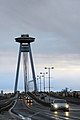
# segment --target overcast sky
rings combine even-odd
[[[37,76],[42,70],[42,72],[46,71],[44,69],[45,66],[49,67],[54,66],[54,70],[51,70],[51,84],[53,88],[53,90],[60,90],[65,88],[66,87],[73,90],[79,90],[80,88],[80,0],[0,0],[0,90],[5,90],[5,91],[14,89],[15,76],[16,70],[17,58],[19,45],[15,42],[15,37],[19,37],[21,34],[25,34],[26,33],[31,35],[29,36],[36,37],[35,42],[31,44],[36,74]],[[22,76],[20,76],[19,84],[20,86],[20,90],[22,87],[22,82],[23,84]]]

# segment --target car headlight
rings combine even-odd
[[[58,105],[56,104],[54,104],[54,108],[57,109],[58,107]]]
[[[66,104],[66,108],[69,108],[69,106],[70,105]]]

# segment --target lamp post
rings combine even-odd
[[[43,73],[41,72],[39,73],[44,75],[42,75],[43,79],[43,83],[44,91],[45,93],[45,74],[48,74],[48,72],[45,73],[44,71]]]
[[[39,80],[38,82],[39,78],[39,75],[37,75],[36,79],[37,77],[37,89],[39,92]]]
[[[52,69],[54,69],[54,67],[45,67],[45,69],[48,69],[49,81],[49,103],[50,101],[50,76],[51,78],[50,74],[51,76],[50,71]]]
[[[41,93],[41,75],[37,75],[37,81],[39,79],[40,81],[39,85],[40,83],[39,88],[40,86],[39,90]],[[40,74],[41,74],[41,73],[40,72]]]
[[[41,90],[41,79],[42,75],[41,77],[42,73],[41,71],[40,73],[40,92]]]
[[[39,85],[38,87],[40,88],[37,90],[41,91],[41,75],[37,75],[37,80],[40,80]]]

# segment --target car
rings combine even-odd
[[[55,99],[51,102],[50,109],[51,111],[55,111],[60,110],[69,111],[69,105],[66,100],[62,99]]]
[[[30,97],[26,97],[27,103],[33,103],[33,101]]]

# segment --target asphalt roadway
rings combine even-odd
[[[70,104],[70,111],[68,112],[58,111],[54,112],[50,111],[50,108],[48,107],[46,107],[40,104],[33,100],[33,103],[27,103],[27,100],[25,99],[18,99],[18,100],[15,105],[13,109],[14,112],[18,114],[21,118],[21,119],[30,120],[80,120],[80,105]],[[48,98],[49,97],[45,98],[48,99]]]

